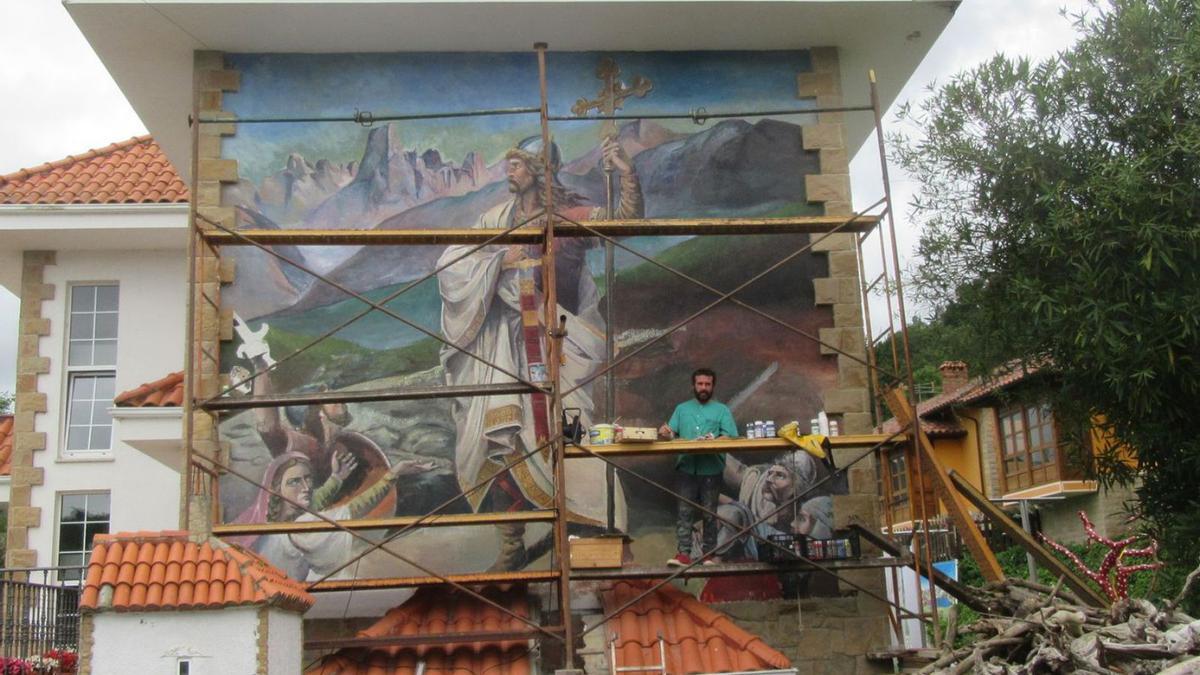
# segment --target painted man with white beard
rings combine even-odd
[[[481,249],[439,273],[443,333],[450,342],[531,381],[544,378],[530,373],[546,368],[545,326],[522,324],[522,305],[542,308],[541,245],[493,245]],[[470,495],[473,510],[509,511],[553,508],[553,479],[549,448],[507,471],[499,471],[505,464],[545,443],[549,416],[534,414],[544,397],[526,394],[455,399],[456,465],[459,484],[464,490],[492,477],[491,486]],[[599,296],[586,262],[587,238],[555,239],[558,314],[567,316],[567,337],[563,340],[562,385],[566,391],[597,371],[605,361],[605,325],[598,308]],[[506,154],[506,175],[512,198],[482,214],[474,227],[501,230],[524,221],[542,210],[545,171],[541,136],[527,138]],[[571,523],[603,527],[606,521],[605,465],[597,459],[575,459],[566,464],[568,517]],[[643,212],[640,186],[630,160],[615,140],[605,139],[602,149],[605,161],[620,174],[620,218],[640,218]],[[510,382],[512,378],[461,352],[445,346],[441,353],[447,385],[472,385]],[[555,211],[572,220],[603,218],[603,208],[585,205],[557,181],[561,158],[557,147],[550,144]],[[498,524],[502,547],[493,569],[509,570],[522,568],[532,556],[526,552],[524,524]],[[566,395],[563,406],[580,409],[582,424],[590,425],[594,406],[590,385]],[[624,493],[618,483],[614,499],[615,526],[624,531],[626,516]],[[437,263],[439,267],[469,251],[471,246],[448,246]],[[525,339],[536,333],[542,340]]]

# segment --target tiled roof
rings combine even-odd
[[[965,430],[956,422],[935,419],[927,417],[952,406],[975,402],[1024,380],[1039,371],[1040,366],[1036,364],[1024,364],[1014,362],[1000,368],[990,377],[975,377],[962,386],[954,390],[942,393],[919,403],[917,409],[923,430],[931,437],[951,437],[964,434]],[[890,434],[899,431],[900,427],[894,417],[881,424],[881,432]]]
[[[143,384],[134,389],[120,393],[114,398],[114,404],[118,407],[176,407],[182,405],[184,389],[183,384],[183,371],[178,371],[158,380]]]
[[[617,667],[657,669],[661,662],[658,639],[664,638],[668,672],[673,674],[732,672],[791,668],[789,659],[769,646],[760,638],[740,628],[728,617],[673,586],[668,584],[635,603],[606,624],[608,640],[616,640]],[[600,594],[606,615],[613,612],[643,592],[652,582],[618,581]]]
[[[189,200],[187,188],[162,151],[148,134],[48,163],[0,176],[0,204],[114,204],[185,203]]]
[[[7,475],[11,475],[11,460],[13,448],[13,437],[14,417],[10,414],[6,415],[0,415],[0,476]]]
[[[438,645],[343,648],[324,658],[305,672],[309,675],[408,675],[418,672],[418,665],[423,662],[425,675],[450,675],[454,673],[486,673],[490,675],[524,675],[532,672],[532,659],[528,640],[484,641]],[[439,636],[451,633],[513,631],[527,628],[524,623],[465,593],[425,587],[418,591],[409,601],[391,610],[375,624],[359,632],[358,637],[419,636]],[[502,590],[492,587],[481,591],[484,596],[524,616],[530,616],[525,588],[518,587]]]
[[[201,544],[193,542],[186,531],[120,533],[113,535],[96,535],[80,605],[85,610],[147,611],[189,609],[214,609],[232,606],[268,604],[298,612],[305,612],[315,602],[302,583],[293,580],[255,554],[213,538]]]
[[[948,394],[944,393],[928,400],[920,407],[921,413],[931,413],[954,404],[962,404],[974,402],[1022,381],[1039,372],[1041,366],[1035,363],[1025,364],[1013,362],[999,368],[988,378],[977,377],[970,380],[967,384]]]
[[[952,438],[966,435],[966,430],[954,420],[940,420],[927,418],[927,411],[921,411],[921,429],[931,438]],[[890,418],[880,427],[883,434],[894,434],[901,430],[899,422],[894,418]]]

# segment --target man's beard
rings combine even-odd
[[[711,392],[703,391],[694,391],[694,395],[697,400],[702,403],[706,403],[710,400],[712,395]]]

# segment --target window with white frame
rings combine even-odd
[[[69,303],[67,365],[67,413],[64,449],[68,455],[110,451],[112,443],[112,419],[108,412],[115,394],[115,372],[117,348],[118,304],[118,287],[114,285],[76,285],[71,287]]]
[[[110,494],[106,492],[61,493],[59,501],[58,549],[57,566],[68,568],[59,571],[59,581],[80,581],[83,577],[83,569],[88,563],[95,535],[108,533],[110,521]]]

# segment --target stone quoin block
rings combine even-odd
[[[868,411],[867,400],[868,396],[866,388],[848,388],[831,390],[825,393],[825,411],[830,412],[864,412]]]
[[[51,284],[36,282],[21,285],[21,298],[23,302],[35,302],[45,300],[52,300],[55,296],[55,286]],[[40,307],[37,314],[40,316]]]
[[[9,519],[10,527],[36,527],[40,524],[41,508],[33,506],[12,506],[9,512]]]
[[[856,326],[850,327],[820,328],[819,338],[823,344],[820,347],[821,353],[831,355],[840,353],[849,354],[861,358],[865,358],[865,344],[860,328]]]
[[[211,90],[235,92],[239,90],[240,86],[240,72],[235,70],[202,70],[197,73],[197,87],[202,90]]]
[[[11,476],[13,482],[21,485],[40,486],[44,484],[44,470],[42,467],[22,466],[13,466]]]
[[[13,452],[23,452],[29,449],[31,453],[46,449],[46,431],[23,431],[18,434],[14,435],[12,445]]]
[[[804,150],[841,149],[845,148],[844,135],[844,125],[834,123],[809,125],[802,127],[802,141]]]
[[[850,202],[850,179],[848,174],[840,174],[810,174],[805,176],[806,199],[810,202]]]
[[[834,326],[858,326],[861,322],[861,308],[859,304],[838,302],[834,304]]]
[[[50,359],[47,357],[33,357],[31,358],[22,358],[18,359],[18,374],[47,374],[50,370]]]
[[[868,368],[864,364],[845,355],[838,355],[839,378],[838,383],[839,387],[855,387],[866,388],[870,380]]]
[[[47,410],[47,395],[39,392],[18,392],[15,398],[15,405],[18,409],[31,411],[44,414]]]
[[[18,485],[11,488],[9,503],[10,507],[23,506],[31,506],[31,501],[32,487],[28,485]],[[10,529],[15,526],[10,517],[9,524]]]
[[[843,250],[854,250],[856,247],[856,235],[852,233],[839,232],[822,236],[814,235],[812,250],[814,252],[821,252]]]
[[[49,335],[51,328],[51,321],[49,318],[32,317],[21,319],[19,332],[24,335],[29,335],[44,336]]]
[[[842,423],[843,433],[848,434],[867,434],[871,433],[874,425],[871,414],[867,412],[848,412],[842,414]]]
[[[211,225],[214,223],[219,226],[231,229],[236,226],[236,217],[234,207],[204,206],[197,205],[196,209],[198,220],[204,223]],[[207,258],[214,260],[216,258]]]
[[[822,305],[831,305],[836,303],[838,298],[838,281],[836,278],[824,277],[813,278],[814,296],[814,303],[819,306]]]
[[[841,89],[840,78],[836,72],[802,72],[797,74],[797,90],[799,98],[811,98],[830,95],[841,96]]]
[[[830,276],[848,276],[857,277],[859,271],[857,254],[853,251],[843,251],[832,251],[828,255],[829,272]]]
[[[37,551],[30,549],[8,549],[6,556],[6,563],[8,567],[37,567]]]
[[[202,134],[198,136],[197,147],[197,153],[199,158],[204,159],[215,159],[220,158],[222,150],[221,145],[221,135]],[[213,182],[209,181],[202,186],[199,186],[197,190],[198,197],[196,203],[219,203],[219,191],[216,199],[210,199],[202,201],[200,197],[203,187],[213,185]],[[219,181],[217,184],[219,189]]]
[[[849,160],[847,151],[843,148],[826,148],[818,151],[820,160],[821,174],[848,174],[849,168]]]
[[[199,180],[213,180],[225,183],[238,182],[238,173],[237,160],[225,159],[202,159],[198,161],[199,167]]]

